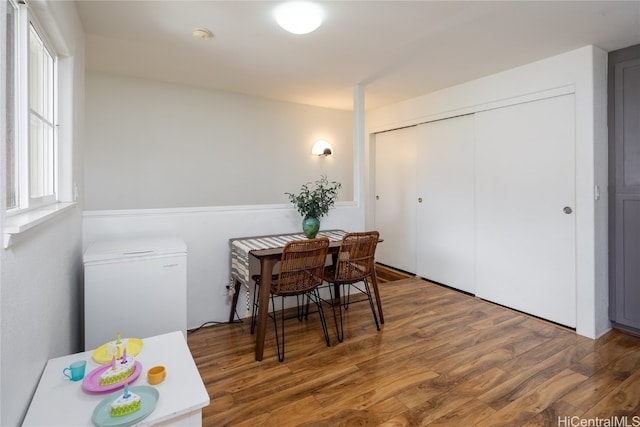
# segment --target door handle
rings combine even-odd
[[[418,199],[418,203],[422,203],[423,201],[423,200],[420,196]]]
[[[563,212],[566,214],[571,214],[573,212],[571,207],[566,206],[566,207],[563,208]]]

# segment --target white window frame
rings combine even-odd
[[[17,196],[16,207],[8,209],[6,205],[7,193],[3,194],[4,222],[4,248],[9,247],[13,236],[32,228],[67,210],[75,204],[75,193],[69,190],[63,192],[73,201],[64,202],[60,200],[60,174],[65,173],[65,179],[73,179],[61,166],[70,167],[70,163],[59,157],[60,144],[58,132],[61,109],[58,94],[61,89],[60,76],[58,72],[60,55],[47,36],[47,29],[40,25],[36,16],[30,12],[28,4],[17,4],[16,0],[9,0],[7,7],[14,7],[17,15],[16,22],[15,73],[16,79],[15,106],[15,164],[17,172],[15,174]],[[53,164],[52,177],[53,193],[40,197],[30,197],[29,168],[29,136],[30,126],[29,83],[28,74],[30,57],[29,40],[32,25],[54,62],[53,105],[54,110],[52,131],[53,137]]]
[[[17,155],[16,150],[18,145],[17,141],[18,133],[18,113],[19,109],[18,105],[19,89],[18,85],[19,73],[19,48],[20,16],[19,7],[14,0],[8,0],[5,6],[7,10],[3,10],[3,20],[8,18],[8,9],[13,10],[13,21],[12,58],[13,62],[9,63],[9,55],[7,51],[3,50],[3,59],[6,72],[2,85],[8,85],[10,76],[13,78],[12,82],[12,94],[11,99],[8,93],[3,92],[6,111],[3,112],[3,119],[8,117],[9,112],[11,112],[12,123],[7,122],[5,132],[8,137],[8,129],[11,129],[11,141],[5,138],[5,143],[2,147],[4,151],[3,162],[3,174],[7,174],[9,169],[7,166],[11,156],[14,166],[11,181],[14,185],[10,185],[8,178],[4,183],[2,205],[3,209],[12,208],[19,205],[17,189],[14,189],[15,206],[8,207],[8,187],[12,186],[16,186],[17,175],[16,171],[17,165]],[[13,149],[13,156],[9,151],[10,144]],[[9,45],[9,41],[3,37],[2,40]]]
[[[58,172],[57,161],[57,152],[58,92],[57,54],[47,39],[46,34],[34,16],[30,13],[26,5],[19,5],[18,32],[18,46],[17,57],[18,61],[17,84],[18,88],[17,97],[17,111],[18,123],[16,139],[17,166],[17,206],[6,213],[10,215],[42,207],[57,202],[57,176]],[[30,102],[29,75],[31,71],[30,54],[30,47],[31,27],[35,31],[48,52],[53,58],[53,130],[52,141],[53,169],[48,179],[53,180],[53,193],[40,197],[32,197],[31,192],[30,174],[33,166],[30,159],[30,121],[32,114]]]
[[[29,34],[29,47],[28,54],[31,61],[31,37],[36,36],[38,45],[44,47],[45,59],[49,63],[40,65],[51,66],[50,70],[41,72],[37,74],[38,84],[43,84],[45,88],[40,95],[50,96],[51,99],[45,102],[49,107],[44,106],[44,110],[51,109],[49,112],[45,112],[46,116],[35,110],[32,104],[33,93],[29,91],[28,110],[27,118],[29,129],[28,136],[29,144],[19,143],[21,151],[21,156],[27,156],[25,160],[21,160],[20,166],[28,165],[28,177],[22,179],[22,172],[19,185],[21,189],[28,185],[25,197],[20,199],[20,206],[29,209],[46,205],[57,202],[57,158],[58,134],[57,129],[59,105],[58,100],[58,56],[47,41],[44,33],[31,18],[27,30]],[[34,118],[46,128],[50,141],[37,140],[41,147],[35,152],[31,150],[34,136],[30,124]],[[29,73],[32,74],[36,64],[29,62]],[[35,196],[34,192],[42,192],[43,194]],[[26,86],[31,87],[31,80]],[[34,160],[34,153],[38,159]],[[50,78],[48,82],[43,81]]]

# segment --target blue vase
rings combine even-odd
[[[307,238],[311,239],[315,238],[318,232],[320,227],[320,223],[319,219],[312,217],[307,216],[303,220],[302,224],[302,228],[304,233]]]

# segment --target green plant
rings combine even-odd
[[[318,219],[327,214],[330,209],[334,204],[338,196],[338,191],[341,187],[341,183],[335,181],[331,182],[328,181],[326,175],[321,175],[321,178],[312,183],[311,181],[301,186],[300,194],[288,193],[284,193],[289,196],[289,200],[293,203],[300,214],[304,217],[313,217]]]

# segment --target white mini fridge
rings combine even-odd
[[[85,350],[90,350],[115,339],[119,331],[123,338],[142,338],[179,330],[186,336],[187,320],[187,251],[186,244],[180,238],[166,237],[146,237],[98,241],[90,245],[84,253],[84,312]]]

